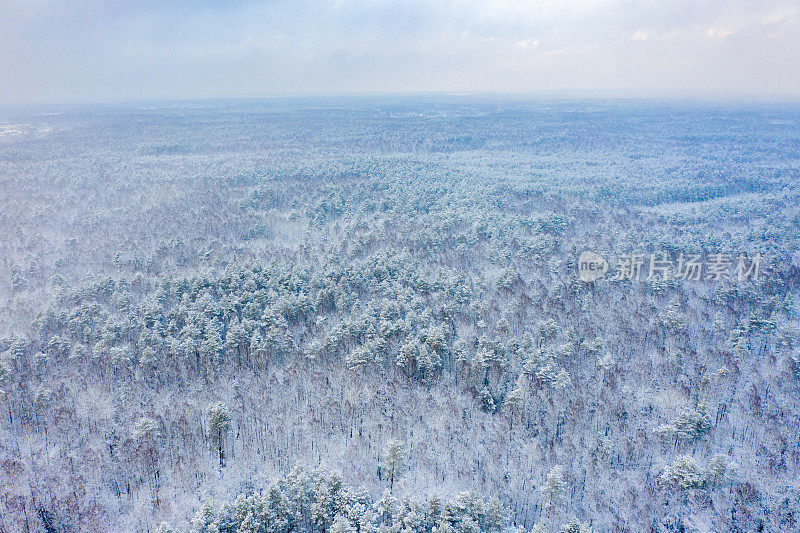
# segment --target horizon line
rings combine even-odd
[[[765,93],[750,91],[661,91],[630,89],[544,89],[529,91],[476,91],[456,89],[433,91],[332,91],[259,94],[176,96],[106,99],[83,99],[12,101],[0,101],[0,109],[20,109],[40,107],[75,107],[116,106],[214,101],[254,101],[355,99],[406,98],[410,99],[429,98],[451,98],[506,99],[512,101],[529,101],[550,98],[558,100],[607,100],[644,101],[746,104],[800,104],[800,93],[789,93],[785,92]]]

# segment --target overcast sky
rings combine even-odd
[[[599,91],[623,95],[751,95],[757,98],[778,95],[800,95],[800,3],[796,0],[665,0],[417,1],[242,1],[0,0],[0,102],[71,102],[310,94],[450,91],[527,93],[545,90]]]

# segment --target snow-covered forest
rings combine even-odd
[[[796,105],[593,100],[524,100],[493,97],[382,98],[217,101],[0,109],[0,531],[396,532],[787,531],[800,529],[800,109]],[[611,259],[628,254],[715,257],[762,258],[758,277],[647,275],[625,280]],[[608,275],[589,283],[578,278],[578,256],[588,249],[610,260]]]

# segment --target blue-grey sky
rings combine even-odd
[[[0,102],[71,102],[313,94],[452,91],[521,93],[557,90],[652,95],[751,95],[757,97],[800,94],[800,3],[796,0],[626,0],[454,1],[422,0],[250,1],[0,0]]]

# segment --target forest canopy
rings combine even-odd
[[[445,98],[227,101],[7,110],[0,119],[0,281],[0,531],[418,531],[687,531],[717,523],[722,530],[792,530],[798,526],[800,347],[799,250],[800,109],[791,105]],[[624,278],[581,281],[576,262],[585,249],[607,258],[629,255],[762,258],[758,278]]]

